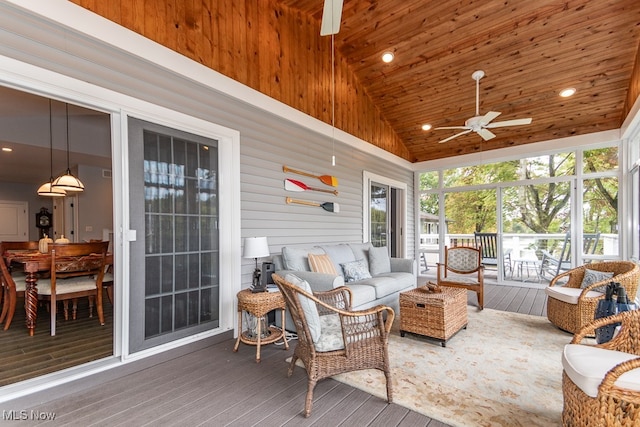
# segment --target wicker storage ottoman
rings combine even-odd
[[[420,288],[400,293],[400,331],[402,338],[407,331],[439,340],[442,346],[446,347],[446,341],[459,331],[467,326],[467,291],[463,289],[442,286],[439,293],[429,293]]]

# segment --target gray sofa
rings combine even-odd
[[[374,248],[369,242],[360,244],[336,244],[301,247],[284,247],[281,255],[275,255],[273,259],[274,267],[277,274],[284,278],[287,273],[294,274],[302,279],[307,280],[314,291],[329,290],[344,285],[351,289],[353,296],[352,308],[356,310],[369,308],[381,304],[390,306],[399,314],[399,292],[416,287],[417,279],[415,271],[415,261],[411,259],[391,258],[385,255],[387,248]],[[318,254],[328,254],[333,263],[338,275],[312,272],[308,258],[309,253]],[[347,274],[346,279],[343,265],[360,261],[372,277],[349,281],[352,277]]]

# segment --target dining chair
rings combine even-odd
[[[4,330],[8,330],[11,324],[14,315],[18,297],[24,298],[24,294],[26,289],[26,276],[20,275],[13,277],[3,256],[0,256],[0,278],[2,285],[2,310],[0,314],[0,323],[4,323]],[[5,248],[5,241],[0,244],[0,255],[4,254]]]
[[[99,320],[101,325],[105,324],[102,302],[103,282],[107,252],[109,241],[104,242],[51,244],[51,266],[49,279],[39,279],[37,283],[39,300],[50,301],[51,331],[51,336],[55,336],[57,308],[57,302],[62,300],[64,307],[64,319],[69,320],[68,302],[71,300],[73,304],[72,319],[76,319],[77,309],[77,299],[83,297],[94,297]],[[90,315],[92,315],[92,309],[90,305]]]
[[[462,246],[450,247],[445,246],[445,255],[443,263],[437,263],[437,284],[440,286],[446,286],[466,289],[476,292],[479,307],[482,311],[484,302],[484,267],[481,260],[482,247],[473,248],[475,247]]]

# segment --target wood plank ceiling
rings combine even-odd
[[[640,90],[640,0],[344,0],[341,28],[335,39],[335,126],[410,161],[417,162],[620,128]],[[330,37],[318,37],[324,0],[196,0],[185,2],[174,0],[70,0],[327,123],[331,123],[330,90]],[[435,127],[459,126],[475,115],[475,82],[471,76],[478,69],[486,73],[480,84],[480,114],[494,111],[503,113],[495,121],[532,117],[531,125],[493,129],[496,137],[485,142],[475,131],[442,144],[438,141],[454,134],[455,130],[421,130],[425,122]],[[568,86],[578,89],[572,98],[560,98],[557,93]],[[382,63],[381,54],[392,50],[396,59],[390,64]]]
[[[340,31],[335,37],[336,47],[379,110],[409,150],[415,162],[619,128],[638,93],[639,72],[636,67],[640,37],[640,3],[636,0],[538,0],[534,1],[511,0],[345,0]],[[496,121],[528,117],[533,119],[531,125],[493,129],[496,137],[486,142],[473,132],[441,144],[437,141],[455,134],[455,130],[421,130],[421,124],[428,123],[434,127],[463,125],[465,120],[475,115],[475,82],[470,75],[476,70],[484,70],[486,75],[480,82],[480,114],[495,111],[503,113]],[[281,0],[285,4],[321,20],[323,2],[319,0]],[[578,93],[570,98],[560,98],[557,92],[566,87],[575,87]],[[396,60],[387,65],[379,59],[384,51],[393,51]]]

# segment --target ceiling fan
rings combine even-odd
[[[343,0],[325,0],[324,4],[320,34],[321,36],[337,34],[339,31],[343,6]]]
[[[446,138],[439,141],[440,144],[451,140],[459,136],[467,134],[471,132],[475,132],[482,137],[485,141],[497,136],[487,129],[493,128],[531,124],[532,118],[517,119],[490,123],[502,113],[491,111],[480,117],[479,110],[479,81],[486,74],[481,70],[473,72],[472,77],[476,82],[476,115],[466,120],[464,126],[437,127],[433,130],[446,129],[464,129],[463,131]]]

